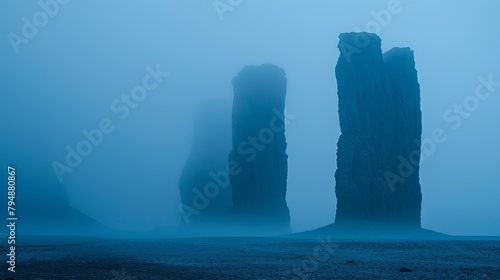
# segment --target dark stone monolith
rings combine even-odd
[[[231,102],[222,100],[211,100],[202,104],[197,111],[194,120],[194,129],[190,153],[179,180],[179,188],[181,196],[181,225],[188,226],[213,226],[221,214],[228,210],[231,206],[231,190],[227,170],[227,160],[231,147]]]
[[[339,36],[340,55],[336,68],[341,135],[338,141],[336,181],[337,210],[335,223],[339,225],[356,224],[375,224],[409,228],[420,228],[421,202],[422,198],[419,177],[421,126],[420,93],[413,53],[409,48],[394,48],[383,55],[381,49],[381,40],[377,35],[368,33],[344,33]]]
[[[290,216],[286,201],[287,179],[287,163],[284,110],[287,87],[287,81],[284,70],[274,65],[266,64],[259,66],[249,66],[244,68],[233,80],[234,95],[232,121],[232,149],[229,159],[230,180],[232,188],[233,207],[229,213],[232,224],[238,226],[244,231],[254,231],[261,234],[286,232],[290,231]]]

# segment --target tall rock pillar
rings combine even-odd
[[[287,178],[287,161],[284,119],[285,98],[287,89],[287,81],[284,70],[274,65],[266,64],[259,66],[247,66],[233,80],[233,86],[234,94],[232,120],[232,150],[229,157],[230,181],[232,188],[233,207],[230,213],[233,223],[247,229],[264,232],[286,232],[290,230],[290,218],[286,200]]]
[[[337,157],[336,186],[337,205],[336,224],[365,224],[370,223],[408,228],[420,228],[421,192],[418,174],[419,170],[421,127],[420,92],[414,60],[413,53],[409,48],[395,48],[383,55],[381,48],[381,40],[377,35],[368,33],[344,33],[339,36],[340,55],[336,68],[341,135],[338,141]]]

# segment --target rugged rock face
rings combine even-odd
[[[179,181],[179,188],[181,196],[181,225],[194,226],[213,225],[220,215],[231,207],[231,189],[229,185],[227,173],[227,158],[231,148],[231,105],[230,101],[211,100],[204,103],[199,107],[195,117],[193,139],[191,145],[191,151]]]
[[[381,39],[374,34],[366,33],[344,33],[339,36],[339,48],[341,53],[336,68],[341,135],[338,141],[336,181],[337,211],[335,224],[364,223],[372,222],[378,224],[400,226],[407,228],[420,228],[421,194],[419,179],[420,144],[421,134],[420,88],[418,83],[413,54],[409,48],[394,48],[383,55],[381,49]]]
[[[259,66],[249,66],[244,68],[233,80],[234,95],[232,121],[232,150],[229,158],[230,182],[232,187],[233,207],[229,214],[232,218],[233,223],[262,232],[286,232],[290,230],[290,221],[289,210],[286,203],[287,173],[287,162],[284,113],[287,82],[284,70],[274,65],[267,64]]]

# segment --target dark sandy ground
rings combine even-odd
[[[16,273],[8,272],[4,261],[1,278],[50,280],[55,279],[262,279],[275,279],[500,279],[500,241],[490,240],[409,241],[399,240],[369,240],[363,241],[316,239],[305,240],[274,238],[202,238],[147,240],[117,240],[86,238],[26,238],[19,237],[17,250]],[[2,252],[6,261],[5,253],[7,249],[3,243]]]

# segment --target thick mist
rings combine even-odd
[[[500,153],[500,132],[498,128],[500,97],[500,38],[490,32],[500,25],[498,2],[408,0],[355,2],[349,1],[224,1],[69,1],[48,17],[46,24],[21,42],[11,34],[23,35],[24,17],[29,21],[44,8],[36,1],[8,1],[0,3],[0,53],[1,69],[0,90],[3,98],[0,113],[2,170],[10,163],[18,169],[18,208],[25,213],[37,211],[46,196],[62,203],[67,199],[74,208],[113,229],[144,232],[160,227],[179,226],[179,178],[190,153],[194,118],[199,105],[214,99],[232,101],[232,80],[244,66],[272,63],[284,69],[287,77],[286,111],[290,118],[286,131],[288,162],[288,180],[287,199],[293,231],[309,230],[333,223],[335,216],[335,197],[336,143],[340,133],[337,110],[337,89],[334,70],[339,54],[337,47],[339,33],[354,31],[375,32],[381,37],[383,52],[392,47],[409,46],[414,52],[420,87],[424,142],[420,176],[422,191],[422,227],[455,235],[500,235],[500,173],[497,166]],[[94,129],[100,129],[103,137],[71,170],[62,174],[54,171],[54,162],[65,164],[69,148],[74,149]],[[139,85],[147,89],[138,101],[131,100],[130,95]],[[446,140],[438,143],[432,139],[436,129],[444,132]]]

